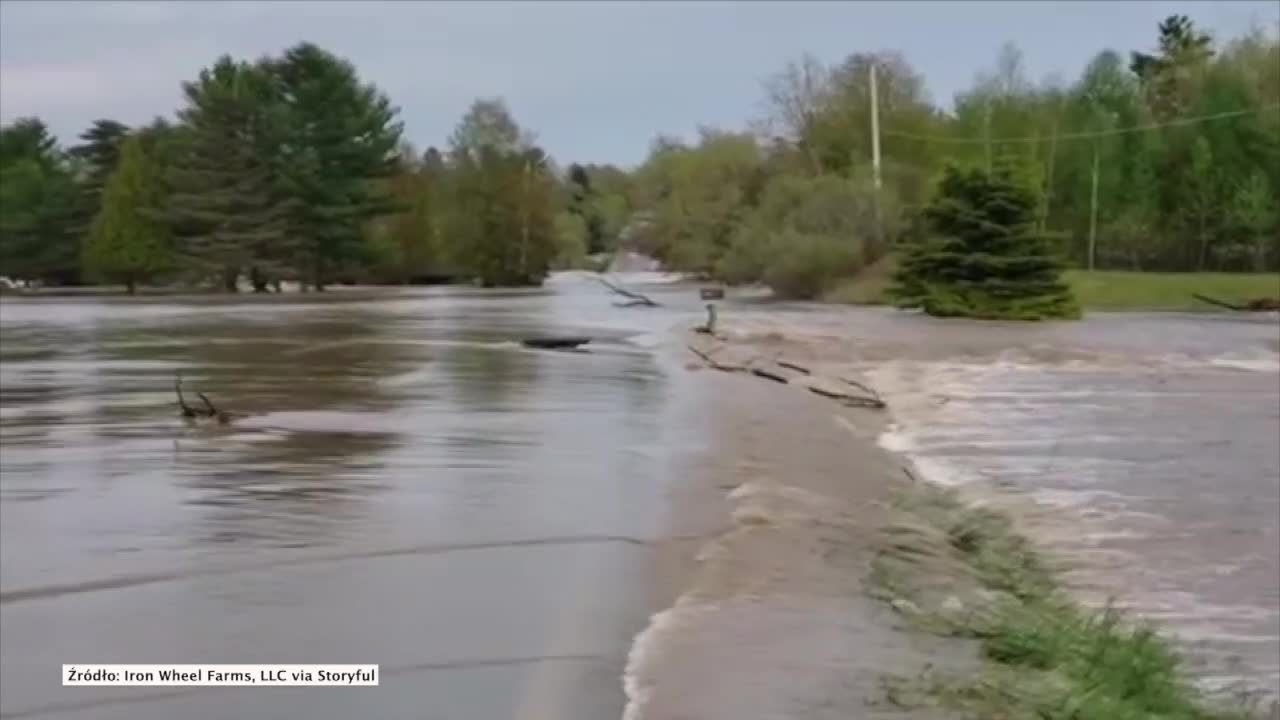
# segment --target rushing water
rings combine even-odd
[[[813,316],[804,322],[844,342],[889,401],[897,424],[882,444],[907,453],[930,481],[994,490],[990,497],[1025,511],[1031,531],[1067,562],[1069,583],[1085,600],[1131,608],[1175,633],[1189,651],[1195,676],[1210,690],[1261,696],[1263,707],[1280,696],[1280,319],[1273,315],[1098,314],[1076,323],[1021,324],[935,320],[885,310]]]
[[[5,299],[0,311],[0,623],[3,628],[0,717],[187,718],[607,718],[621,715],[620,675],[630,641],[654,609],[646,595],[646,540],[657,532],[662,486],[680,449],[698,446],[700,426],[681,421],[693,392],[645,346],[697,303],[690,289],[668,293],[677,310],[619,312],[601,287],[572,277],[544,289],[519,293],[453,289],[228,299]],[[60,665],[74,663],[380,663],[381,687],[336,691],[297,689],[179,690],[59,687]],[[179,372],[192,403],[198,390],[240,417],[228,426],[188,425],[177,416],[173,384]],[[596,337],[586,354],[521,349],[515,339],[554,332]]]

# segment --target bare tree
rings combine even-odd
[[[785,69],[764,83],[771,122],[778,127],[798,145],[808,158],[815,173],[820,173],[822,168],[816,150],[810,141],[821,111],[830,92],[830,71],[813,56],[805,54],[797,61],[789,62]]]

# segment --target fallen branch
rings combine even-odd
[[[783,384],[788,384],[790,380],[786,377],[760,368],[752,368],[751,371],[754,375]]]
[[[702,351],[691,345],[687,345],[688,349],[704,361],[710,367],[714,369],[726,372],[739,372],[742,368],[725,365],[715,360],[709,353]]]
[[[871,398],[860,396],[851,395],[814,386],[807,386],[810,391],[818,395],[839,401],[843,404],[849,407],[859,407],[875,409],[884,409],[885,403],[877,398]]]
[[[207,397],[201,392],[197,392],[198,396],[206,406],[208,416],[212,417],[218,415],[218,410]]]
[[[182,391],[181,384],[181,375],[180,373],[175,376],[175,389],[181,414],[185,418],[195,418],[200,414],[198,410],[186,404]]]
[[[1228,309],[1238,311],[1246,310],[1246,307],[1242,305],[1234,304],[1219,300],[1196,293],[1192,293],[1192,297],[1203,302]]]
[[[617,294],[634,301],[621,307],[643,306],[650,307],[658,307],[660,304],[643,294],[629,290],[610,282],[603,277],[597,276],[595,279],[611,291]]]
[[[1258,298],[1250,300],[1243,304],[1236,304],[1220,300],[1193,292],[1192,297],[1203,302],[1235,311],[1250,311],[1255,312],[1280,310],[1280,299],[1270,298]]]
[[[863,391],[869,395],[883,407],[885,404],[875,390],[859,382],[842,377],[840,379],[851,386]]]
[[[223,424],[230,422],[231,418],[230,414],[217,408],[205,394],[197,391],[197,395],[205,407],[201,408],[193,407],[186,403],[181,386],[182,380],[180,372],[175,378],[175,389],[181,414],[184,419],[194,420],[203,418],[208,419],[214,419]]]
[[[866,392],[868,396],[856,395],[828,389],[803,382],[793,383],[806,388],[811,392],[820,396],[839,401],[843,406],[876,409],[884,409],[887,405],[874,390],[858,382],[841,378],[846,383]],[[692,345],[687,345],[688,349],[706,363],[711,368],[725,372],[745,372],[781,384],[789,385],[793,379],[771,370],[748,365],[738,366],[727,365],[716,360],[711,354]],[[774,361],[778,366],[797,371],[805,375],[810,375],[808,368],[780,361]]]
[[[781,367],[799,372],[805,375],[811,375],[812,373],[810,369],[788,361],[780,360],[776,360],[776,364]]]

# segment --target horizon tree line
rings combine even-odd
[[[947,168],[1013,167],[1033,198],[1035,231],[1047,237],[1050,250],[1077,267],[1146,270],[1276,270],[1280,265],[1280,41],[1273,27],[1218,43],[1181,15],[1159,24],[1152,49],[1098,52],[1074,82],[1029,80],[1020,52],[1011,44],[946,110],[930,100],[922,77],[899,52],[859,52],[831,65],[806,55],[789,64],[762,87],[767,111],[747,133],[704,128],[693,142],[658,135],[645,162],[628,169],[605,164],[556,165],[498,97],[477,99],[441,148],[417,149],[405,141],[397,107],[348,62],[308,42],[251,62],[223,56],[183,86],[183,105],[174,116],[132,129],[112,119],[98,119],[80,135],[80,143],[62,150],[40,119],[22,117],[0,128],[0,275],[61,284],[96,282],[201,285],[234,291],[243,279],[260,292],[289,280],[317,290],[335,282],[417,282],[469,280],[486,285],[538,284],[552,268],[588,266],[623,245],[658,257],[667,267],[730,282],[764,282],[788,297],[811,297],[932,232],[925,216]],[[869,69],[876,66],[883,163],[880,189],[871,179]]]

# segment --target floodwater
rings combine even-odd
[[[701,447],[701,425],[686,418],[697,396],[651,347],[698,302],[687,286],[662,311],[618,310],[600,285],[563,276],[546,289],[516,292],[444,289],[238,298],[5,299],[0,311],[0,537],[1,717],[78,718],[542,718],[595,720],[622,715],[621,675],[630,642],[655,609],[648,587],[648,542],[659,530],[662,489],[681,453]],[[61,688],[59,672],[63,663],[379,663],[379,688]],[[191,403],[198,391],[239,417],[228,426],[189,425],[178,417],[173,384],[179,372]],[[525,350],[516,338],[555,333],[593,336],[588,353]]]
[[[1094,313],[1081,322],[1030,324],[942,320],[878,309],[833,313],[796,308],[804,324],[844,343],[889,402],[895,425],[881,440],[884,446],[907,454],[927,480],[964,487],[982,501],[1001,503],[1023,516],[1029,531],[1065,563],[1067,584],[1087,603],[1130,608],[1176,635],[1189,655],[1191,672],[1206,689],[1232,698],[1251,697],[1264,708],[1280,696],[1280,318],[1273,314]]]
[[[698,376],[672,367],[661,344],[669,329],[697,317],[699,304],[689,287],[651,290],[666,308],[621,311],[598,285],[563,275],[542,290],[514,292],[441,289],[235,299],[4,299],[0,312],[0,718],[377,718],[598,720],[622,715],[622,673],[629,646],[653,610],[650,540],[661,533],[665,489],[709,442]],[[1075,323],[1016,324],[943,321],[888,310],[729,303],[722,318],[802,326],[843,344],[890,402],[895,425],[883,440],[936,482],[989,487],[1051,509],[1028,517],[1034,532],[1069,562],[1071,583],[1084,597],[1131,606],[1175,633],[1193,654],[1193,673],[1208,686],[1280,694],[1280,321],[1273,315],[1106,314]],[[76,663],[380,663],[382,687],[355,689],[62,689],[58,669]],[[180,371],[187,387],[241,417],[228,426],[189,426],[178,417],[172,385]],[[523,350],[514,339],[547,333],[592,335],[589,354]]]

